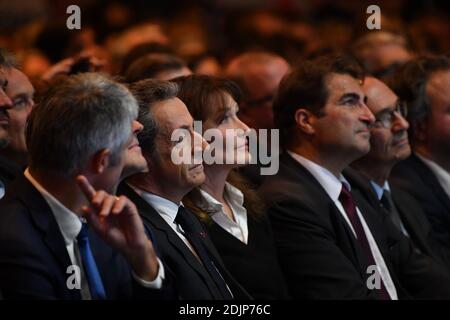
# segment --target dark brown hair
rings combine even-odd
[[[338,74],[347,74],[357,79],[364,79],[363,69],[359,64],[352,56],[345,54],[338,54],[334,53],[318,57],[312,60],[307,60],[299,65],[283,78],[279,86],[279,89],[274,101],[273,107],[274,115],[274,121],[276,128],[280,129],[280,142],[285,147],[291,144],[294,136],[293,131],[296,125],[295,118],[295,112],[300,108],[306,109],[317,115],[320,115],[329,95],[326,84],[327,76],[333,73]]]
[[[187,106],[194,120],[205,121],[220,110],[225,108],[225,94],[228,94],[239,104],[241,100],[242,94],[240,87],[233,81],[227,79],[204,75],[190,75],[177,78],[172,81],[176,82],[179,86],[179,91],[178,96]]]
[[[156,137],[160,129],[151,111],[152,110],[152,106],[158,102],[175,98],[178,92],[178,86],[172,82],[153,79],[144,79],[129,85],[130,90],[138,102],[139,112],[138,121],[143,125],[143,129],[137,136],[143,152],[149,155],[153,155],[156,149],[155,142]]]
[[[431,107],[429,98],[426,92],[426,87],[429,79],[433,73],[440,71],[450,70],[450,59],[444,55],[440,56],[423,56],[407,63],[398,69],[396,73],[386,81],[391,88],[398,96],[401,101],[405,102],[408,108],[408,120],[410,124],[409,131],[412,138],[412,142],[414,142],[415,127],[420,123],[425,122],[431,113]]]
[[[216,77],[201,75],[190,75],[173,80],[178,84],[179,88],[178,96],[186,105],[192,116],[195,120],[205,121],[211,117],[219,110],[225,107],[225,94],[229,94],[239,105],[241,98],[241,90],[233,81]],[[256,218],[262,215],[264,208],[260,199],[247,181],[233,169],[228,176],[227,181],[242,192],[244,196],[244,206],[247,210],[248,214]],[[203,198],[198,188],[195,188],[183,198],[183,204],[190,209],[204,222],[210,222],[210,215],[214,212],[209,212],[204,208],[200,208],[199,204]]]

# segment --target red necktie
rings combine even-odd
[[[375,259],[374,258],[367,238],[357,212],[355,204],[351,193],[346,186],[343,182],[341,192],[339,196],[339,200],[343,206],[346,213],[352,225],[358,239],[356,239],[360,246],[362,248],[366,258],[367,266],[376,265]],[[378,291],[379,295],[382,300],[389,300],[391,299],[386,289],[382,279],[380,279],[381,286]]]

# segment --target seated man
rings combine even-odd
[[[0,151],[6,148],[10,142],[11,138],[9,133],[10,121],[10,117],[8,111],[12,106],[11,99],[7,96],[5,92],[7,85],[6,73],[10,70],[12,66],[9,63],[6,58],[5,52],[0,50]],[[0,156],[0,199],[4,196],[6,187],[6,185],[14,179],[16,171],[16,168],[11,168],[10,161]]]
[[[429,221],[438,240],[450,251],[450,99],[450,59],[444,56],[439,57],[424,57],[406,64],[392,79],[390,84],[401,100],[405,101],[408,107],[408,120],[410,124],[410,135],[413,151],[411,156],[394,167],[392,173],[393,181],[416,198],[421,205]]]
[[[24,174],[12,183],[0,205],[0,287],[4,298],[37,299],[106,299],[129,298],[159,298],[165,294],[164,270],[155,253],[152,243],[147,237],[143,224],[134,205],[125,197],[113,197],[123,170],[128,150],[136,147],[136,129],[141,125],[134,120],[137,116],[137,103],[129,91],[123,86],[101,75],[88,73],[68,78],[54,87],[31,114],[27,134],[27,143],[29,150],[29,165]]]
[[[269,177],[261,187],[261,195],[268,201],[269,213],[280,260],[291,293],[295,298],[332,299],[374,299],[393,300],[401,298],[450,298],[450,276],[447,271],[428,257],[416,252],[408,239],[388,220],[383,218],[357,193],[343,176],[342,171],[353,161],[370,151],[370,128],[376,119],[365,104],[364,94],[361,87],[363,77],[361,68],[354,60],[346,56],[328,55],[312,61],[306,61],[282,80],[274,106],[275,123],[280,130],[281,141],[286,151],[280,157],[280,168],[277,175]]]
[[[352,167],[358,170],[361,175],[349,170],[344,171],[345,177],[350,180],[352,186],[361,190],[365,198],[372,206],[390,219],[399,230],[412,240],[415,248],[441,262],[449,263],[450,259],[442,246],[438,243],[433,234],[428,220],[419,203],[410,195],[388,181],[393,166],[408,157],[411,153],[407,130],[409,125],[405,118],[407,111],[406,106],[401,103],[393,91],[378,79],[371,77],[366,77],[364,81],[363,90],[367,98],[367,105],[375,116],[375,122],[371,129],[371,149],[369,153],[353,163]]]
[[[6,61],[9,67],[5,68],[4,75],[7,82],[5,90],[6,95],[11,99],[11,107],[8,111],[9,121],[8,134],[9,132],[9,144],[4,148],[0,149],[0,166],[3,173],[7,178],[7,183],[9,183],[22,173],[27,161],[27,149],[25,139],[25,129],[28,117],[34,105],[33,97],[34,95],[34,88],[26,75],[18,69],[13,56],[5,53]]]
[[[149,171],[132,176],[119,186],[119,193],[126,195],[135,203],[145,224],[154,234],[158,244],[158,248],[167,267],[175,276],[177,293],[181,299],[206,299],[210,300],[233,299],[245,299],[250,297],[245,291],[233,278],[225,267],[218,253],[197,217],[182,205],[181,200],[190,190],[204,182],[205,177],[201,163],[187,163],[175,164],[172,158],[172,150],[178,143],[171,140],[172,133],[178,129],[188,130],[194,143],[187,147],[194,156],[203,150],[207,144],[193,129],[193,119],[185,105],[177,96],[179,86],[170,82],[147,79],[131,84],[131,90],[139,102],[140,113],[139,120],[145,127],[138,137],[144,156],[147,160]]]

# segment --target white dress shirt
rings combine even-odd
[[[128,185],[135,190],[137,194],[141,196],[147,203],[151,205],[166,222],[193,253],[197,256],[196,252],[190,243],[185,236],[182,228],[175,221],[178,211],[179,206],[183,204],[181,202],[178,204],[159,196],[149,192],[145,191],[134,186]]]
[[[2,181],[0,179],[0,199],[2,199],[5,193],[5,187]]]
[[[378,201],[382,201],[381,200],[385,191],[388,191],[390,194],[391,192],[390,186],[387,180],[386,180],[383,186],[378,185],[377,183],[372,180],[370,182],[372,186],[372,188],[375,192],[377,196]],[[400,216],[398,216],[398,221],[400,224],[400,226],[402,233],[408,237],[409,237],[409,234],[406,229]]]
[[[351,186],[342,174],[338,178],[325,168],[293,152],[289,151],[288,152],[291,156],[308,170],[325,190],[334,203],[352,231],[355,237],[357,237],[352,225],[339,199],[339,196],[341,192],[343,182],[351,191]],[[357,213],[363,227],[365,233],[380,276],[392,300],[398,300],[397,292],[383,257],[371,232],[365,221],[365,220],[358,207],[356,207]]]
[[[435,162],[422,156],[418,154],[416,154],[425,164],[434,174],[438,180],[440,184],[449,197],[450,197],[450,172],[447,171]]]
[[[184,235],[184,231],[180,225],[175,222],[176,217],[178,212],[178,208],[183,204],[181,202],[178,204],[159,196],[136,187],[129,184],[129,186],[149,204],[153,207],[186,245],[197,258],[202,265],[203,263],[200,258],[191,244]],[[234,296],[227,283],[226,285],[231,295]],[[220,276],[224,279],[220,273],[220,271],[215,267]]]
[[[202,189],[200,189],[204,202],[197,204],[209,212],[214,212],[211,217],[219,226],[242,242],[246,244],[248,243],[248,235],[247,212],[246,208],[243,206],[244,202],[244,197],[241,191],[227,182],[225,184],[225,190],[224,197],[232,211],[234,218],[234,222],[224,211],[223,204],[218,201],[206,191]]]
[[[82,227],[82,221],[76,214],[67,208],[58,200],[54,197],[42,186],[35,180],[27,169],[23,172],[25,176],[44,198],[50,207],[64,239],[67,251],[72,265],[78,266],[80,270],[81,284],[81,295],[83,300],[90,300],[91,296],[85,275],[79,250],[77,241],[77,237]],[[149,288],[158,289],[162,287],[162,282],[165,276],[163,265],[158,257],[158,274],[155,280],[149,282],[139,278],[132,272],[133,276],[141,285]]]

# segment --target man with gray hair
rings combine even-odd
[[[409,130],[413,152],[410,157],[396,165],[392,172],[393,181],[413,196],[420,203],[432,226],[434,234],[450,255],[450,59],[445,56],[424,56],[408,63],[392,77],[390,85],[396,93],[408,106],[408,120],[410,124]]]
[[[98,74],[86,73],[69,77],[51,89],[31,114],[27,132],[27,143],[29,150],[29,165],[24,174],[12,183],[0,205],[0,288],[5,298],[68,299],[160,298],[163,293],[164,270],[145,231],[143,224],[133,203],[125,197],[117,197],[113,195],[122,176],[128,153],[140,151],[135,134],[143,127],[137,122],[137,103],[126,87]]]

